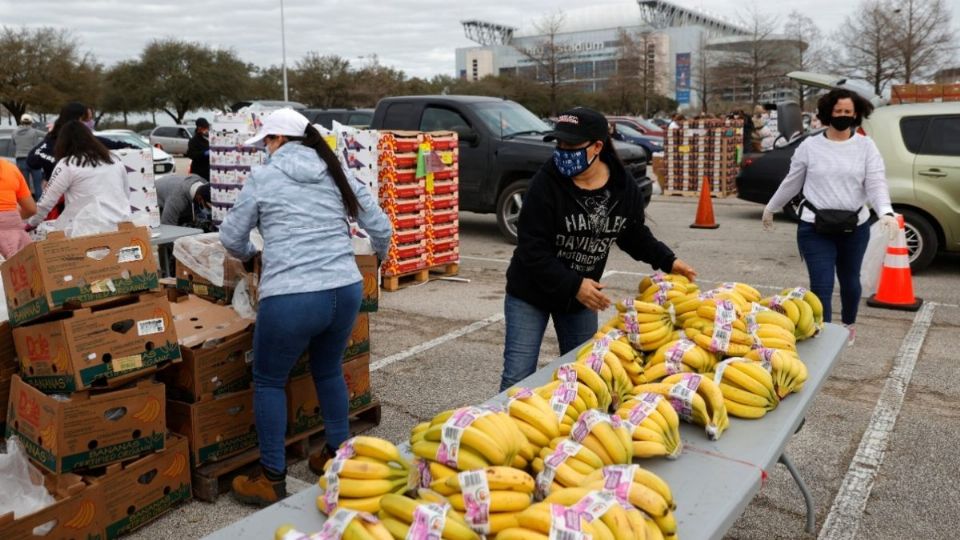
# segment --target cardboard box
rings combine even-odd
[[[322,425],[322,418],[320,406],[313,380],[308,369],[304,369],[305,374],[292,377],[286,388],[287,402],[287,436],[289,437],[308,432]],[[346,361],[342,367],[348,391],[349,409],[354,410],[369,404],[372,400],[369,369],[370,359],[369,354],[364,354]]]
[[[44,476],[45,487],[56,500],[52,505],[15,520],[12,512],[0,516],[0,538],[21,540],[35,538],[46,540],[102,540],[106,510],[100,487],[87,485],[79,475],[66,474],[56,477],[49,475]],[[34,533],[35,528],[46,524],[50,529],[44,534]]]
[[[57,474],[98,467],[140,456],[145,453],[163,449],[165,429],[165,393],[163,385],[152,381],[142,381],[132,387],[99,394],[81,393],[67,398],[48,396],[15,375],[12,380],[6,432],[7,436],[18,435],[31,459],[45,469]]]
[[[47,393],[68,393],[84,389],[112,387],[142,376],[168,364],[180,361],[180,351],[168,301],[163,294],[146,294],[138,297],[130,297],[94,307],[58,313],[50,321],[15,328],[13,334],[23,376],[26,381]]]
[[[370,352],[370,338],[369,313],[359,313],[347,343],[344,355],[344,363],[356,357]],[[309,352],[305,352],[297,361],[291,371],[290,376],[292,378],[298,377],[309,373]]]
[[[167,384],[167,397],[190,403],[232,392],[248,389],[252,380],[251,368],[253,343],[253,321],[241,318],[233,309],[206,301],[195,296],[181,298],[170,305],[180,345],[182,361],[158,375]]]
[[[105,510],[103,521],[106,539],[115,539],[150,522],[191,498],[191,474],[187,439],[171,433],[167,438],[165,451],[151,454],[131,463],[110,466],[102,476],[86,478],[93,487],[101,489]]]
[[[175,269],[178,290],[205,298],[214,301],[219,301],[228,304],[232,301],[237,282],[246,277],[247,273],[243,268],[242,262],[226,254],[224,261],[224,284],[219,286],[204,278],[180,260],[176,260]]]
[[[214,400],[206,400],[191,404],[172,400],[167,401],[167,425],[170,430],[186,436],[190,443],[190,455],[194,466],[216,461],[257,446],[257,439],[253,406],[253,389],[221,395]]]
[[[2,277],[11,325],[18,326],[44,316],[69,304],[88,303],[149,290],[159,290],[158,269],[153,253],[148,230],[142,227],[138,228],[129,223],[122,223],[118,232],[68,239],[60,231],[51,232],[44,241],[31,243],[2,264]]]
[[[0,440],[2,440],[5,427],[10,387],[13,375],[17,373],[18,369],[18,363],[13,343],[12,328],[8,322],[2,322],[0,325]]]
[[[348,388],[349,406],[350,410],[354,410],[368,404],[372,401],[372,396],[370,380],[370,354],[364,354],[348,361],[343,364],[343,372]]]
[[[356,258],[357,265],[363,279],[363,293],[360,310],[362,312],[374,312],[378,310],[379,287],[379,281],[377,259],[376,255],[357,255]]]

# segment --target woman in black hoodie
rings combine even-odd
[[[643,196],[639,187],[624,167],[612,145],[605,116],[590,109],[578,107],[559,116],[555,128],[544,140],[558,142],[553,159],[545,164],[532,180],[524,200],[518,224],[518,243],[507,271],[505,306],[506,334],[501,392],[535,372],[543,335],[548,321],[552,316],[562,355],[591,338],[597,331],[597,314],[611,305],[600,282],[610,249],[614,243],[636,260],[647,262],[656,269],[681,274],[693,280],[697,273],[680,259],[664,244],[656,239],[644,224]]]

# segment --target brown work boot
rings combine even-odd
[[[272,474],[268,471],[262,469],[261,471],[250,475],[239,475],[232,480],[232,490],[235,499],[242,503],[263,507],[268,506],[287,497],[285,478],[285,472],[278,475]]]
[[[309,457],[308,462],[308,466],[311,472],[319,476],[324,476],[324,467],[329,460],[334,458],[336,454],[336,450],[325,444],[320,451],[312,453]]]

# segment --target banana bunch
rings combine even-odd
[[[682,443],[679,432],[679,417],[671,404],[664,396],[654,393],[641,393],[623,404],[617,413],[631,434],[634,458],[665,457],[669,459],[676,459],[682,451]]]
[[[427,538],[429,534],[433,534],[445,540],[480,540],[480,535],[473,531],[465,519],[447,504],[420,499],[415,500],[404,496],[391,494],[384,496],[378,516],[385,527],[395,540],[404,540],[408,538]]]
[[[609,389],[601,375],[584,364],[575,362],[559,366],[553,375],[554,380],[563,383],[571,384],[575,382],[580,382],[594,394],[589,403],[585,401],[589,408],[595,408],[604,411],[609,410],[612,403],[612,396]],[[577,395],[585,400],[590,397],[582,395],[578,390]],[[561,418],[561,424],[565,423]]]
[[[479,407],[466,407],[458,409],[445,411],[437,415],[428,423],[422,423],[415,427],[410,441],[413,454],[420,458],[441,463],[458,470],[480,469],[493,465],[526,465],[525,460],[533,459],[526,437],[514,421],[503,411]]]
[[[663,306],[668,301],[695,293],[700,289],[697,285],[679,280],[653,280],[653,278],[645,278],[641,281],[638,291],[637,300],[657,304]],[[677,275],[676,277],[686,280],[685,277]],[[645,288],[645,280],[649,281]]]
[[[676,320],[675,324],[678,328],[682,328],[685,322],[691,319],[697,317],[697,310],[704,301],[698,293],[691,293],[680,297],[676,297],[666,301],[665,306],[668,310],[672,309]]]
[[[705,375],[689,373],[682,373],[669,376],[659,383],[649,383],[635,387],[634,392],[638,395],[644,392],[656,393],[668,398],[682,420],[703,426],[710,440],[717,440],[729,425],[729,421],[722,393],[718,386]]]
[[[754,336],[759,346],[765,348],[778,349],[796,352],[796,328],[792,321],[785,315],[755,303],[751,311],[743,315],[742,319],[745,323],[750,334]]]
[[[489,467],[483,470],[467,471],[433,482],[430,487],[432,491],[444,497],[454,509],[462,515],[474,531],[486,535],[495,534],[506,528],[518,526],[517,514],[530,506],[535,488],[535,480],[526,472],[509,467]],[[427,495],[421,490],[421,496]]]
[[[733,323],[726,325],[718,325],[712,320],[708,320],[700,317],[684,322],[684,333],[687,338],[706,350],[731,356],[741,356],[745,354],[755,346],[757,340],[743,329],[737,328],[744,323],[736,318]]]
[[[795,326],[795,336],[798,341],[813,337],[822,326],[823,307],[819,299],[810,291],[800,287],[793,289],[784,289],[783,294],[761,299],[760,304],[787,316]]]
[[[632,349],[629,345],[615,340],[611,340],[609,336],[605,335],[583,346],[577,354],[576,363],[585,365],[600,375],[610,392],[613,406],[617,406],[631,393],[633,382],[624,367],[619,355],[612,352],[612,347]]]
[[[508,399],[507,411],[511,419],[525,436],[526,440],[520,451],[521,458],[526,462],[523,468],[538,454],[541,448],[547,445],[549,441],[559,436],[559,417],[551,407],[551,403],[533,390],[526,388],[515,388],[508,389]]]
[[[497,540],[546,540],[550,538],[570,538],[571,533],[595,540],[618,540],[625,537],[616,537],[602,519],[591,521],[586,513],[574,508],[570,508],[559,504],[542,502],[533,505],[518,515],[519,526],[505,529],[496,536]]]
[[[638,285],[638,293],[642,293],[658,283],[667,282],[676,286],[682,286],[687,294],[699,292],[699,286],[695,283],[691,282],[687,277],[679,274],[657,272],[649,276],[642,277]]]
[[[728,414],[741,418],[753,419],[763,417],[767,412],[776,408],[780,400],[775,390],[771,373],[765,369],[760,363],[741,358],[733,357],[725,360],[717,366],[714,377],[714,382],[720,387]]]
[[[576,487],[582,485],[588,474],[602,468],[604,464],[600,457],[588,448],[572,440],[564,438],[558,438],[542,449],[539,457],[534,459],[532,463],[532,469],[537,475],[536,480],[537,494],[545,496],[554,490],[566,487]]]
[[[584,412],[567,432],[561,425],[561,435],[568,435],[571,439],[587,448],[600,457],[604,464],[609,465],[631,463],[633,456],[633,447],[630,434],[617,415],[610,415],[593,409]]]
[[[673,511],[676,507],[669,485],[657,475],[637,465],[608,466],[590,474],[582,487],[613,492],[625,498],[623,502],[628,503],[651,517],[656,524],[664,538],[676,538],[677,524]]]
[[[629,299],[616,302],[619,317],[622,322],[622,328],[618,326],[628,337],[631,344],[635,349],[645,352],[651,352],[673,339],[674,329],[674,322],[668,310],[662,306],[657,304]]]
[[[804,363],[795,352],[762,348],[756,349],[745,355],[745,359],[760,363],[764,368],[769,369],[777,395],[781,400],[791,393],[800,391],[808,376],[807,368]]]
[[[644,370],[645,382],[657,382],[670,375],[685,372],[705,373],[712,371],[718,360],[716,355],[688,339],[684,338],[679,340],[672,341],[661,347],[653,354],[648,357]]]
[[[556,380],[534,390],[539,395],[549,402],[553,414],[558,420],[558,433],[561,426],[565,425],[568,431],[584,411],[599,408],[599,404],[595,393],[583,383],[578,381],[568,382]],[[552,438],[541,438],[534,434],[527,434],[529,441],[536,446],[543,447],[549,444]]]
[[[341,508],[335,511],[324,523],[323,528],[314,536],[297,530],[291,525],[282,525],[275,532],[275,540],[309,540],[313,538],[381,540],[395,540],[387,529],[375,516]]]
[[[366,436],[357,436],[344,442],[338,450],[335,457],[327,462],[324,467],[325,474],[319,478],[318,483],[322,491],[316,500],[319,511],[329,516],[338,507],[356,511],[374,513],[378,511],[381,498],[387,493],[401,493],[410,489],[412,480],[410,464],[402,457],[396,446],[387,440]]]
[[[733,303],[737,311],[742,313],[750,308],[750,302],[731,284],[726,284],[730,286],[724,286],[701,293],[700,298],[705,301],[709,300],[714,303],[725,300]]]
[[[639,384],[643,382],[643,359],[641,354],[632,347],[625,333],[614,326],[619,319],[616,316],[597,332],[594,337],[595,340],[606,337],[609,341],[609,350],[618,358],[627,374],[632,384]]]
[[[727,282],[729,283],[724,283],[717,289],[720,291],[733,291],[748,304],[750,303],[757,302],[762,298],[762,294],[755,288],[745,283],[737,282]],[[746,309],[747,305],[742,305],[740,309]]]
[[[589,522],[601,521],[613,535],[615,540],[644,540],[648,539],[647,532],[646,514],[628,504],[621,503],[612,492],[577,487],[558,490],[550,494],[543,502],[561,505],[589,513]],[[649,521],[656,527],[655,521]]]

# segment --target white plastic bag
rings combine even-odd
[[[860,279],[862,290],[862,297],[868,297],[875,294],[885,255],[888,242],[887,235],[879,220],[871,225],[870,230],[870,237],[863,260],[860,271]]]
[[[14,436],[7,440],[6,453],[0,455],[0,477],[3,487],[0,491],[0,516],[12,511],[16,519],[31,514],[49,506],[56,502],[43,485],[43,478],[41,474],[34,466],[29,463],[27,456],[18,439]]]
[[[73,212],[66,211],[56,220],[56,228],[64,231],[67,237],[72,238],[94,235],[110,232],[116,232],[118,228],[118,222],[111,218],[106,217],[98,200],[94,199],[82,205],[78,200],[71,206],[77,210]],[[119,221],[129,221],[133,216],[128,215]]]
[[[241,279],[237,284],[231,302],[231,306],[236,313],[242,318],[256,320],[256,308],[253,304],[248,285],[248,279]]]
[[[203,234],[179,238],[174,241],[173,254],[176,259],[191,269],[197,274],[214,285],[220,287],[224,287],[224,263],[226,256],[226,251],[219,238],[219,232]]]

